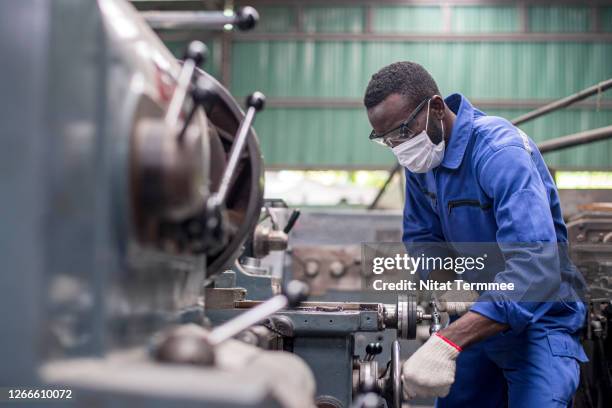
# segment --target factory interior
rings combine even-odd
[[[0,251],[4,266],[0,278],[0,406],[275,408],[612,407],[612,0],[15,0],[0,2],[0,116],[2,212]]]

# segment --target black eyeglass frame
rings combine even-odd
[[[369,139],[373,141],[379,141],[376,139],[383,139],[387,135],[400,129],[400,139],[403,139],[405,136],[405,131],[408,127],[408,126],[415,118],[420,112],[426,104],[426,103],[432,99],[432,97],[428,97],[421,102],[410,115],[407,119],[403,121],[400,125],[386,132],[381,135],[377,135],[373,129],[369,135]]]

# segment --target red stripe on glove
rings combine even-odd
[[[448,344],[453,347],[460,352],[462,352],[462,348],[458,345],[449,339],[442,335],[438,333],[435,333],[435,335],[442,339],[444,341]]]

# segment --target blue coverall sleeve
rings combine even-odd
[[[431,197],[426,195],[416,176],[405,169],[406,189],[406,194],[403,218],[403,235],[402,240],[407,250],[408,254],[421,254],[432,257],[438,257],[443,258],[449,255],[445,241],[440,220],[438,215],[432,207],[431,200],[436,200],[435,196]],[[427,278],[432,271],[422,268],[417,271],[421,279]]]
[[[514,283],[515,291],[491,291],[483,292],[478,301],[470,310],[499,322],[509,325],[512,331],[519,332],[530,323],[538,320],[551,305],[544,300],[552,299],[560,286],[560,273],[555,229],[544,185],[529,151],[520,142],[496,147],[487,146],[486,152],[476,162],[476,173],[482,189],[491,198],[498,230],[496,236],[497,244],[502,252],[505,266],[503,270],[495,275],[494,282]],[[508,126],[498,130],[502,132],[517,132],[516,128]]]

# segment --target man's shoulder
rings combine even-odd
[[[526,149],[529,144],[527,137],[523,132],[506,119],[496,116],[483,115],[475,117],[473,130],[475,139],[474,148],[474,153],[479,156],[486,155],[500,150],[506,147],[514,146]]]

